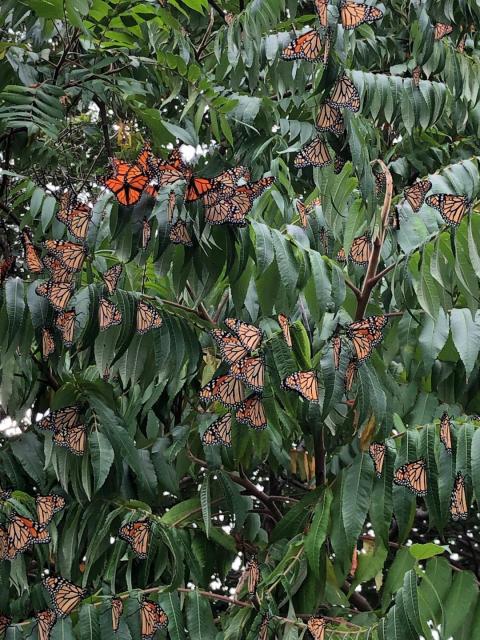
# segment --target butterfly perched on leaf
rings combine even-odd
[[[375,473],[378,478],[380,478],[382,473],[383,467],[386,451],[386,446],[384,443],[376,442],[372,442],[369,447],[369,454],[374,464]]]
[[[112,626],[112,628],[115,634],[117,632],[120,624],[120,619],[123,613],[124,606],[121,598],[115,597],[111,601]]]
[[[209,403],[214,401],[218,401],[228,408],[237,408],[244,399],[244,392],[243,383],[233,375],[226,374],[215,377],[200,390],[200,400],[205,403]]]
[[[396,470],[393,480],[395,484],[406,487],[417,496],[421,497],[427,495],[427,486],[426,463],[422,458],[418,460],[405,464]]]
[[[236,413],[236,421],[242,424],[246,424],[253,429],[258,430],[264,430],[267,426],[267,421],[263,404],[260,395],[253,394],[244,400],[238,407]]]
[[[314,0],[314,4],[317,15],[321,26],[326,28],[328,25],[328,8],[329,0]]]
[[[159,604],[143,598],[140,604],[141,640],[153,640],[154,637],[157,630],[168,627],[168,616]]]
[[[371,24],[383,17],[383,12],[377,8],[366,4],[354,2],[349,0],[343,0],[340,6],[340,16],[343,28],[349,30],[354,29],[364,23]]]
[[[55,345],[53,336],[50,330],[44,327],[42,330],[42,356],[44,360],[48,360],[49,356],[55,351]]]
[[[49,593],[52,600],[53,608],[58,617],[63,617],[68,616],[76,607],[88,594],[87,590],[83,589],[64,578],[59,576],[47,576],[42,580],[42,584]]]
[[[179,148],[175,148],[170,153],[167,159],[156,158],[152,155],[148,160],[148,164],[150,171],[155,177],[158,188],[165,187],[174,184],[179,181],[190,180],[192,173],[190,167],[184,162]]]
[[[242,343],[238,337],[222,330],[218,329],[211,330],[211,334],[219,347],[222,358],[227,364],[232,364],[241,360],[248,355],[249,351]]]
[[[428,196],[425,201],[428,205],[438,210],[445,222],[450,226],[455,227],[459,225],[471,206],[471,201],[465,196],[441,193]]]
[[[434,27],[434,38],[435,40],[439,40],[443,38],[453,32],[453,26],[448,24],[442,23],[436,23]]]
[[[202,198],[207,198],[206,204],[213,202],[224,193],[229,194],[234,190],[241,178],[250,174],[245,167],[241,166],[229,169],[212,178],[197,177],[193,176],[190,180],[187,189],[185,199],[186,202],[193,202]],[[208,200],[211,196],[212,200]]]
[[[29,228],[25,227],[22,233],[21,238],[24,251],[24,258],[28,269],[31,273],[38,274],[42,273],[44,269],[44,265],[40,257],[37,249],[33,243],[31,233]]]
[[[359,111],[360,107],[360,97],[358,91],[353,83],[345,73],[337,79],[337,80],[331,91],[329,98],[327,99],[327,103],[338,108],[345,108],[355,113]]]
[[[18,554],[22,553],[29,549],[32,544],[48,544],[51,540],[47,530],[31,519],[20,515],[13,511],[9,517],[6,531],[6,535],[3,555],[4,559],[12,560],[16,558]]]
[[[154,192],[149,190],[149,185],[152,175],[150,169],[149,159],[151,154],[149,146],[145,145],[139,155],[136,162],[132,164],[122,161],[117,158],[111,158],[110,163],[111,169],[108,175],[101,180],[103,185],[113,193],[119,203],[125,206],[131,206],[138,202],[145,191],[153,195]]]
[[[456,48],[457,52],[462,53],[466,52],[465,51],[466,42],[468,33],[464,33],[459,40]]]
[[[352,357],[349,361],[346,369],[344,382],[345,390],[348,393],[352,388],[358,369],[358,364],[356,358]]]
[[[306,205],[300,200],[296,200],[296,209],[299,214],[302,227],[305,228],[307,227],[307,218],[310,214],[317,206],[321,206],[321,198],[316,198]]]
[[[151,225],[147,219],[148,218],[144,218],[142,222],[142,226],[141,247],[144,251],[148,245],[149,242],[151,237]]]
[[[51,412],[40,420],[37,425],[41,430],[56,431],[66,428],[70,428],[78,423],[80,412],[80,405],[70,405],[63,408]]]
[[[48,252],[60,261],[61,264],[68,270],[72,272],[77,272],[81,270],[88,251],[84,244],[61,240],[46,240],[44,245]]]
[[[128,543],[139,559],[147,559],[151,532],[151,521],[144,519],[122,525],[119,530],[119,537]]]
[[[193,243],[186,224],[183,220],[179,220],[172,225],[169,233],[169,237],[170,241],[174,244],[181,244],[187,247],[192,247]]]
[[[347,160],[336,154],[334,161],[334,163],[333,170],[335,175],[337,175],[341,173],[347,161]]]
[[[50,494],[52,495],[38,496],[37,495],[35,500],[38,524],[43,527],[49,524],[55,514],[64,509],[66,502],[64,497],[56,494]]]
[[[119,325],[122,321],[122,314],[114,303],[110,301],[105,298],[101,298],[99,302],[99,326],[101,331],[105,330],[113,326]]]
[[[372,245],[370,235],[367,233],[354,239],[351,246],[348,256],[350,261],[359,266],[364,266],[368,265],[372,249]],[[340,262],[346,262],[345,250],[340,249],[337,255],[337,260]]]
[[[328,34],[323,40],[317,30],[310,30],[295,38],[282,52],[282,59],[288,61],[301,59],[310,62],[317,62],[321,60],[326,64],[330,46],[330,38]]]
[[[234,376],[242,381],[258,393],[263,391],[264,384],[265,362],[263,356],[258,356],[256,357],[247,357],[231,365],[230,371]]]
[[[74,273],[72,272],[63,265],[61,261],[54,257],[47,254],[43,259],[43,263],[45,267],[51,274],[51,280],[58,283],[71,283],[74,277]]]
[[[317,376],[315,371],[298,371],[286,377],[282,382],[282,388],[295,391],[303,398],[311,402],[317,402],[319,398],[318,383]]]
[[[454,521],[463,520],[467,519],[468,515],[468,507],[465,489],[465,478],[461,472],[457,472],[455,479],[454,487],[451,495],[450,504],[450,510],[451,516]]]
[[[51,280],[49,280],[35,287],[36,294],[47,299],[55,310],[61,312],[65,310],[69,302],[74,290],[74,286],[73,283],[62,282],[58,282]]]
[[[0,261],[0,285],[4,283],[4,282],[15,266],[16,258],[11,256]]]
[[[85,240],[87,236],[90,222],[92,218],[92,210],[89,206],[78,201],[74,194],[67,192],[63,196],[60,202],[60,206],[56,215],[57,219],[65,225],[72,236],[81,241]]]
[[[271,615],[268,613],[264,613],[266,614],[263,614],[259,629],[258,638],[258,640],[268,640],[269,630],[269,624],[271,619]]]
[[[291,336],[289,318],[284,314],[278,314],[277,318],[285,341],[288,347],[292,349],[292,340]]]
[[[307,628],[311,635],[314,640],[324,640],[325,629],[327,625],[327,623],[325,619],[319,616],[313,616],[307,620]]]
[[[254,351],[260,347],[263,340],[263,331],[253,325],[234,318],[226,318],[224,322],[229,329],[237,335],[240,341],[244,346],[244,347],[250,351]]]
[[[175,211],[176,205],[176,194],[174,190],[171,190],[169,194],[167,206],[167,218],[168,224],[172,224],[173,216]]]
[[[415,87],[419,88],[421,78],[422,70],[421,66],[417,65],[412,71],[412,77]]]
[[[425,197],[428,192],[432,187],[432,183],[428,180],[423,180],[417,182],[404,190],[404,196],[414,212],[417,213],[420,209],[424,203]]]
[[[242,227],[247,224],[246,217],[253,207],[255,200],[262,195],[265,190],[275,181],[275,177],[267,177],[255,182],[250,182],[230,190],[225,190],[219,194],[215,191],[215,198],[203,199],[205,208],[205,221],[213,225],[230,224]]]
[[[118,264],[113,266],[108,269],[102,274],[102,278],[105,284],[107,291],[107,295],[113,295],[117,289],[118,283],[123,271],[123,264]]]
[[[351,323],[346,328],[346,335],[353,345],[355,354],[359,365],[366,361],[370,356],[374,347],[378,346],[383,338],[383,330],[388,321],[388,317],[384,316],[370,316],[362,320]]]
[[[452,455],[451,427],[451,421],[449,416],[445,411],[440,420],[440,440],[444,446],[447,453]]]
[[[53,442],[59,446],[66,448],[67,450],[76,455],[83,455],[86,443],[86,428],[84,424],[79,424],[72,427],[62,429],[54,433],[53,438]]]
[[[332,159],[329,152],[328,148],[325,143],[321,138],[317,137],[313,141],[305,144],[296,156],[294,162],[294,166],[297,168],[304,168],[310,166],[322,168],[332,163]]]
[[[41,429],[53,432],[53,442],[59,446],[66,448],[72,453],[76,455],[83,455],[86,443],[86,428],[84,424],[79,423],[79,408],[76,404],[53,412],[41,420],[37,426]]]
[[[61,332],[63,344],[69,349],[73,344],[76,314],[75,309],[70,309],[72,310],[62,312],[57,315],[54,321],[55,326]]]
[[[344,119],[341,112],[337,107],[325,102],[321,106],[316,118],[316,121],[315,125],[318,131],[323,132],[331,131],[333,133],[340,136],[345,130],[345,126]]]
[[[163,323],[160,313],[150,304],[144,301],[140,301],[137,306],[136,321],[136,332],[141,335],[145,334],[152,329],[155,329],[161,327]]]
[[[337,371],[340,365],[340,359],[342,347],[342,341],[339,335],[334,334],[332,338],[332,345],[334,362],[334,366]]]
[[[55,624],[57,619],[57,615],[54,610],[50,609],[46,609],[37,612],[33,615],[37,623],[38,635],[38,640],[50,640],[52,630]]]
[[[205,431],[200,439],[204,445],[210,446],[214,445],[231,446],[231,414],[227,413],[213,422]]]
[[[256,591],[260,578],[260,567],[256,556],[252,556],[248,561],[246,565],[245,572],[247,579],[247,583],[248,595],[252,596],[255,595]]]

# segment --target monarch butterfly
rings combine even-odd
[[[51,275],[51,279],[56,282],[71,283],[75,275],[70,271],[56,258],[48,255],[43,258],[43,263],[46,268],[50,271]]]
[[[56,494],[50,494],[52,495],[40,496],[36,496],[35,500],[38,524],[43,527],[49,524],[55,514],[64,509],[66,502],[64,497]]]
[[[422,70],[420,66],[418,65],[413,69],[412,74],[412,76],[415,87],[419,88],[420,83]]]
[[[38,274],[44,271],[44,265],[35,246],[32,241],[30,229],[26,226],[21,234],[21,239],[24,250],[24,258],[28,269],[31,273]]]
[[[350,359],[346,369],[345,378],[344,380],[345,390],[348,393],[351,389],[357,373],[358,365],[355,357]]]
[[[334,335],[332,339],[333,356],[334,360],[334,366],[336,370],[338,370],[340,365],[340,358],[341,354],[342,344],[341,338],[337,335]]]
[[[6,501],[10,498],[12,494],[12,490],[8,489],[2,489],[0,486],[0,501]]]
[[[203,434],[201,438],[202,443],[207,446],[218,445],[227,446],[227,447],[231,446],[231,414],[227,413],[213,422],[206,430]]]
[[[144,218],[142,222],[142,230],[141,247],[144,251],[145,250],[150,240],[151,236],[151,226],[147,218]]]
[[[345,130],[345,125],[343,117],[339,109],[327,103],[323,103],[317,116],[315,125],[318,131],[323,132],[330,131],[337,135],[342,134]]]
[[[389,223],[392,229],[395,230],[400,230],[400,220],[398,206],[395,206],[394,210],[390,216],[389,214]]]
[[[247,578],[247,584],[248,594],[251,596],[255,595],[257,587],[260,577],[260,567],[256,557],[252,556],[249,560],[246,565],[245,571]]]
[[[176,148],[171,151],[166,161],[156,158],[149,158],[149,165],[151,172],[155,175],[159,188],[164,187],[175,183],[182,180],[188,180],[191,176],[191,170],[184,162],[181,155],[180,149]]]
[[[88,592],[86,589],[83,589],[62,577],[58,576],[47,576],[42,581],[43,586],[49,593],[51,597],[54,610],[58,617],[63,617],[68,616],[83,599],[87,596]]]
[[[393,482],[398,485],[405,486],[416,495],[420,497],[427,495],[427,487],[426,464],[425,460],[419,458],[419,460],[405,464],[398,468],[395,472]]]
[[[62,282],[56,282],[52,280],[49,280],[37,286],[35,290],[38,296],[47,298],[56,311],[64,311],[69,301],[74,290],[74,286],[72,283]]]
[[[423,204],[425,196],[432,187],[432,183],[428,180],[422,180],[424,181],[419,181],[404,190],[404,195],[407,201],[410,205],[413,211],[416,213],[419,211]]]
[[[315,0],[314,4],[319,20],[321,27],[328,27],[328,6],[329,0]]]
[[[451,516],[454,521],[463,520],[467,519],[468,515],[468,508],[465,490],[465,478],[461,472],[457,472],[453,489],[450,501],[450,510]]]
[[[7,559],[8,539],[8,535],[6,530],[1,524],[0,527],[0,560]],[[0,618],[0,624],[1,622],[1,616]],[[1,631],[1,626],[0,629]]]
[[[324,640],[324,636],[325,630],[327,623],[325,619],[321,617],[317,616],[312,616],[307,622],[307,628],[314,640]]]
[[[124,606],[122,599],[114,597],[111,601],[112,624],[112,628],[115,634],[118,630],[120,622],[120,618],[123,613]]]
[[[300,218],[300,222],[302,227],[305,228],[307,227],[307,219],[306,206],[301,200],[297,199],[296,204],[296,208]]]
[[[122,315],[121,313],[115,304],[105,298],[101,298],[99,302],[99,326],[101,331],[105,330],[122,322]]]
[[[335,157],[333,170],[335,175],[336,175],[340,174],[347,161],[347,160],[343,158],[337,154]]]
[[[80,271],[87,253],[87,249],[85,245],[68,241],[58,240],[47,240],[44,244],[48,252],[58,259],[63,266],[68,270],[74,272]]]
[[[192,247],[193,243],[188,231],[186,223],[182,220],[178,220],[170,229],[169,238],[172,243],[177,244],[181,244],[188,247]]]
[[[328,148],[321,138],[317,137],[312,142],[305,144],[296,156],[294,162],[294,166],[297,168],[304,168],[310,166],[319,167],[321,168],[331,164],[332,160]]]
[[[53,411],[45,417],[41,419],[37,426],[41,429],[55,432],[63,429],[67,429],[75,426],[78,422],[80,410],[80,405],[70,405],[69,406]]]
[[[228,223],[240,226],[245,226],[246,222],[245,217],[251,210],[256,199],[275,181],[275,177],[267,177],[255,182],[251,182],[231,190],[224,190],[223,194],[212,203],[205,206],[205,220],[211,224],[223,224]]]
[[[119,537],[128,543],[139,559],[146,559],[148,555],[148,549],[150,540],[151,526],[151,522],[145,519],[125,524],[119,530]]]
[[[349,252],[349,259],[355,264],[361,266],[367,266],[371,255],[372,245],[370,239],[370,235],[367,233],[354,239]],[[340,262],[346,262],[346,257],[345,252],[342,247],[337,254],[337,260]]]
[[[59,446],[65,448],[74,455],[83,455],[85,450],[86,438],[86,428],[84,424],[80,424],[67,428],[63,428],[53,434],[53,442]]]
[[[360,365],[369,358],[375,346],[379,344],[383,338],[383,329],[388,321],[388,317],[384,316],[370,316],[359,321],[354,322],[347,326],[346,331],[347,337],[352,341],[357,359]]]
[[[280,326],[286,343],[289,348],[293,348],[289,322],[289,318],[283,314],[278,314],[278,321]]]
[[[229,364],[232,364],[241,360],[248,355],[248,350],[244,347],[239,338],[219,329],[214,329],[211,333],[213,337],[219,346],[222,358],[224,360]]]
[[[119,203],[125,206],[130,206],[136,204],[140,199],[143,193],[150,181],[150,176],[149,171],[145,169],[144,161],[144,157],[141,153],[142,161],[141,159],[142,166],[121,161],[116,158],[110,159],[111,171],[107,176],[101,179],[102,184],[113,193]]]
[[[240,179],[244,177],[245,181],[250,179],[250,172],[245,166],[238,166],[224,172],[211,180],[213,184],[214,188],[205,193],[202,199],[204,205],[213,205],[220,199],[227,198],[233,195]]]
[[[437,23],[434,27],[434,39],[436,40],[440,40],[453,31],[453,26],[452,26],[448,24],[441,23]]]
[[[255,391],[258,392],[263,392],[264,382],[265,361],[262,355],[261,357],[247,357],[242,360],[231,365],[230,372],[236,377],[241,380]]]
[[[44,360],[48,360],[48,358],[55,350],[55,345],[53,336],[49,329],[43,327],[42,332],[42,356]]]
[[[171,190],[169,194],[167,208],[167,220],[170,225],[172,221],[176,205],[176,194],[174,190]]]
[[[296,391],[300,396],[311,402],[317,402],[319,397],[318,390],[318,383],[315,371],[298,371],[288,376],[283,380],[282,385],[284,389]]]
[[[340,10],[341,21],[344,29],[351,30],[365,23],[370,24],[382,18],[383,16],[383,12],[377,8],[364,4],[359,4],[347,0],[343,0]]]
[[[262,617],[262,619],[259,630],[258,639],[259,640],[268,640],[269,623],[271,618],[271,616],[269,613],[265,613]]]
[[[34,614],[34,616],[37,622],[38,630],[38,640],[50,640],[51,632],[56,622],[57,618],[56,612],[50,609],[44,609],[46,610],[39,611]]]
[[[328,36],[323,42],[319,33],[315,30],[311,30],[294,39],[282,52],[282,59],[288,61],[302,59],[311,62],[316,62],[321,59],[325,60],[325,49],[329,46],[328,41]]]
[[[61,332],[64,345],[69,348],[73,345],[73,341],[75,324],[76,314],[75,309],[59,313],[56,317],[54,321],[56,328]]]
[[[359,111],[360,107],[360,97],[358,91],[352,81],[348,78],[346,74],[342,74],[337,80],[327,101],[328,104],[338,108],[345,108],[355,113]]]
[[[153,602],[146,599],[143,599],[140,605],[141,623],[141,640],[153,640],[155,634],[158,629],[166,628],[168,624],[168,616],[159,604]]]
[[[450,194],[445,194],[441,193],[428,196],[425,201],[428,205],[438,210],[447,225],[454,227],[459,225],[467,212],[471,205],[470,201],[466,196],[462,196]]]
[[[225,407],[237,408],[244,399],[244,390],[241,381],[232,375],[226,374],[214,378],[200,390],[200,401],[205,402],[220,401]]]
[[[12,618],[8,616],[1,614],[0,615],[0,636],[5,633],[7,629],[10,625]]]
[[[64,223],[72,236],[79,240],[85,240],[87,236],[89,226],[92,216],[92,210],[85,204],[78,202],[76,196],[68,192],[62,197],[56,217],[60,222]]]
[[[0,285],[3,283],[11,271],[12,271],[16,261],[16,257],[8,257],[0,262]]]
[[[108,295],[113,295],[117,288],[119,280],[123,271],[123,264],[118,264],[111,267],[106,271],[102,274],[102,278],[106,286]]]
[[[253,351],[260,347],[263,339],[263,331],[253,325],[234,318],[226,318],[225,323],[228,328],[237,335],[241,342],[249,351]]]
[[[250,427],[256,430],[264,430],[267,426],[267,421],[263,404],[260,397],[257,395],[252,395],[239,405],[236,414],[236,421],[242,424],[246,424]]]
[[[451,429],[451,421],[449,416],[445,411],[440,420],[440,440],[443,444],[447,453],[452,454]]]
[[[31,544],[48,544],[51,540],[48,531],[44,530],[38,523],[28,518],[19,515],[13,511],[9,517],[7,529],[7,539],[6,537],[7,546],[5,554],[5,559],[13,560],[18,554],[27,550]]]
[[[219,189],[230,188],[234,187],[238,180],[238,174],[236,169],[230,169],[212,178],[196,177],[194,176],[190,179],[185,198],[185,202],[192,202],[202,198],[211,191]]]
[[[456,48],[457,52],[462,53],[464,53],[465,49],[466,41],[467,37],[467,33],[465,33],[459,40]]]
[[[386,183],[386,176],[384,172],[373,172],[374,177],[375,181],[375,194],[377,197],[382,193],[385,191]]]
[[[161,327],[163,323],[162,319],[158,311],[150,304],[141,300],[137,305],[136,324],[136,332],[141,335],[142,335],[153,329]]]
[[[376,475],[379,479],[381,477],[385,456],[386,450],[386,446],[384,443],[376,442],[372,442],[369,447],[369,454],[373,461]]]

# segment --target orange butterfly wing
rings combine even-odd
[[[92,209],[85,204],[78,202],[76,198],[69,193],[64,195],[61,201],[59,210],[56,215],[57,219],[61,222],[65,224],[69,232],[78,240],[85,240],[87,236],[90,222],[92,218]]]
[[[386,446],[384,443],[374,442],[369,445],[369,454],[373,461],[376,475],[379,479],[381,477],[386,450]]]
[[[348,30],[354,29],[364,23],[370,24],[382,18],[383,16],[383,12],[377,8],[364,4],[344,0],[341,5],[340,12],[341,21],[344,28]]]
[[[76,455],[83,455],[86,443],[86,428],[84,424],[80,424],[67,428],[63,428],[53,434],[53,442],[59,446],[65,448],[72,453]]]
[[[425,196],[432,187],[432,183],[428,180],[422,180],[424,181],[419,181],[404,190],[404,195],[407,201],[410,205],[413,211],[416,213],[419,211],[423,204]]]
[[[422,459],[419,460],[405,464],[396,470],[394,477],[394,483],[401,486],[405,486],[417,496],[425,496],[427,492],[426,462]]]
[[[237,335],[241,342],[249,351],[253,351],[260,347],[263,339],[263,334],[262,330],[248,323],[232,318],[227,318],[225,321],[226,326]]]
[[[468,508],[465,489],[465,479],[462,473],[458,472],[456,475],[454,486],[451,497],[450,504],[450,508],[451,516],[454,521],[463,520],[467,519],[468,515]]]
[[[137,306],[136,327],[136,332],[142,335],[153,329],[161,327],[163,323],[162,319],[158,311],[153,306],[146,302],[140,301]]]
[[[292,390],[297,392],[303,398],[311,402],[317,402],[319,397],[318,388],[318,382],[316,374],[314,371],[298,371],[286,377],[282,382],[282,387],[287,390]]]
[[[50,271],[52,281],[59,283],[71,283],[74,277],[74,273],[70,272],[57,258],[48,255],[43,258],[43,263],[46,268]]]
[[[327,101],[328,104],[338,108],[345,108],[355,113],[359,111],[360,107],[360,97],[358,91],[352,81],[344,74],[337,79],[337,80]]]
[[[248,351],[241,342],[239,338],[219,329],[214,329],[211,333],[213,337],[219,346],[222,358],[224,360],[229,364],[232,364],[241,360],[248,355]]]
[[[440,425],[440,440],[443,444],[447,453],[452,454],[451,429],[451,421],[449,416],[446,412],[441,416]]]
[[[118,598],[112,598],[111,604],[112,620],[112,628],[115,634],[118,630],[120,622],[120,618],[123,612],[124,607],[122,599]]]
[[[122,315],[115,304],[105,298],[101,298],[99,302],[99,326],[101,331],[105,330],[122,322]]]
[[[305,144],[295,158],[294,162],[294,166],[298,168],[304,168],[310,166],[322,168],[332,163],[332,159],[329,152],[328,148],[321,138],[315,138],[312,142]]]
[[[30,230],[26,227],[22,233],[21,240],[23,245],[24,251],[24,256],[27,267],[29,271],[35,274],[41,273],[44,269],[44,265],[42,261],[39,256],[38,252],[33,243],[31,237]]]
[[[206,404],[215,400],[221,402],[226,408],[237,408],[244,399],[244,389],[241,381],[231,374],[226,374],[214,378],[200,390],[200,400]]]
[[[345,129],[345,125],[343,117],[339,109],[328,103],[323,103],[317,116],[315,125],[318,131],[323,132],[330,131],[337,135],[344,133]]]
[[[140,607],[141,619],[141,640],[153,640],[155,634],[158,629],[166,628],[168,624],[168,617],[164,610],[156,603],[144,599],[141,603]]]
[[[458,195],[441,193],[432,195],[426,198],[425,202],[430,206],[438,210],[445,222],[450,226],[455,227],[459,225],[470,207],[471,203],[467,197]]]
[[[48,252],[58,259],[63,266],[68,270],[72,272],[76,272],[81,270],[87,253],[86,245],[62,240],[47,240],[44,244]]]
[[[117,288],[119,280],[123,271],[123,264],[118,264],[109,268],[102,276],[107,289],[108,295],[113,295]]]
[[[329,0],[314,0],[314,4],[318,17],[320,23],[322,27],[328,27],[328,8]]]
[[[50,355],[55,352],[55,345],[53,336],[49,329],[43,327],[42,332],[42,356],[44,360],[47,360]]]
[[[207,446],[218,445],[227,446],[231,446],[231,414],[227,413],[213,422],[206,430],[203,434],[201,438],[202,443]]]
[[[258,561],[254,555],[248,562],[245,570],[247,578],[247,582],[248,594],[251,596],[255,595],[256,591],[260,578],[260,567]]]
[[[169,238],[172,243],[177,244],[181,244],[188,247],[192,247],[193,243],[188,231],[186,223],[182,220],[178,220],[170,229]]]
[[[263,391],[264,383],[264,379],[265,363],[264,359],[261,355],[260,357],[247,357],[231,365],[230,372],[236,377],[242,381],[258,393]]]
[[[314,640],[324,640],[325,629],[327,624],[326,620],[321,617],[317,616],[312,616],[307,622],[307,628]]]
[[[441,23],[437,23],[434,27],[434,38],[435,40],[439,40],[443,38],[449,34],[453,32],[453,26],[447,24]]]
[[[278,314],[278,321],[280,326],[286,343],[289,348],[292,348],[292,340],[291,336],[289,320],[287,316],[283,314]]]
[[[47,298],[56,311],[64,311],[70,299],[74,289],[73,283],[67,283],[57,282],[50,280],[37,286],[35,290],[38,295]]]
[[[345,391],[348,393],[351,389],[357,373],[358,366],[356,358],[351,358],[347,366],[344,383],[345,387]]]
[[[315,62],[321,59],[324,51],[325,44],[322,40],[319,33],[315,30],[311,30],[295,38],[282,52],[282,59],[288,61],[302,59],[311,62]]]
[[[243,401],[238,408],[236,414],[236,421],[239,423],[246,424],[256,430],[264,430],[267,426],[267,420],[263,404],[260,397],[257,395],[252,395]]]
[[[151,523],[149,520],[140,520],[122,526],[119,530],[119,537],[127,542],[135,553],[139,559],[147,559],[150,539]]]
[[[42,583],[49,593],[51,597],[54,610],[59,617],[64,617],[70,614],[75,608],[87,595],[87,590],[81,588],[62,577],[49,576],[43,579]]]
[[[66,503],[63,496],[52,494],[53,495],[37,496],[35,501],[37,514],[38,524],[42,526],[45,526],[49,524],[55,514],[64,508]]]
[[[72,346],[73,342],[75,325],[76,313],[74,309],[63,312],[58,314],[54,321],[57,329],[61,332],[64,345],[68,348]]]
[[[50,640],[51,632],[56,622],[57,618],[56,612],[50,609],[46,609],[35,613],[35,618],[37,622],[38,628],[38,640]]]
[[[51,541],[47,530],[42,530],[39,524],[30,519],[12,512],[9,518],[7,529],[7,541],[8,545],[6,555],[8,559],[13,560],[18,554],[27,550],[31,544],[47,544]]]

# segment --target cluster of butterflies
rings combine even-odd
[[[102,181],[103,185],[112,192],[120,204],[127,206],[135,205],[145,193],[155,198],[161,189],[181,182],[185,182],[184,203],[201,201],[204,207],[205,220],[210,224],[215,225],[229,224],[242,227],[248,222],[246,217],[251,210],[255,201],[274,181],[274,177],[267,177],[255,182],[250,181],[250,172],[246,167],[240,166],[229,169],[212,178],[195,176],[192,169],[182,158],[180,148],[173,149],[166,160],[157,157],[152,153],[149,143],[146,142],[135,163],[128,163],[115,158],[110,159],[111,171]],[[193,244],[185,222],[179,218],[170,228],[170,240],[174,243],[192,246]],[[168,200],[168,221],[172,222],[176,204],[176,193],[171,189]],[[146,248],[151,234],[151,228],[148,220],[144,218],[143,225],[142,246]]]
[[[30,230],[25,226],[21,236],[24,249],[25,264],[30,272],[35,275],[40,275],[47,269],[50,273],[50,279],[36,287],[36,293],[48,300],[56,313],[53,322],[54,328],[60,332],[64,346],[69,348],[73,345],[77,314],[75,308],[67,309],[75,289],[74,278],[82,269],[88,252],[85,243],[80,243],[62,240],[45,240],[44,245],[47,254],[42,258],[38,249],[33,242]],[[108,297],[115,293],[123,270],[123,264],[117,264],[106,270],[102,275],[106,293],[99,300],[98,319],[100,331],[122,323],[122,313]],[[162,318],[154,306],[144,300],[140,300],[137,305],[136,326],[137,333],[143,334],[162,325]],[[45,326],[42,330],[42,355],[45,360],[55,351],[55,338],[51,327]],[[76,237],[86,236],[85,226],[81,230],[68,218],[66,210],[73,214],[78,210],[67,208],[62,214],[62,205],[57,215],[68,227],[70,232],[75,229]],[[79,211],[90,211],[86,205],[75,204],[71,206],[80,207]]]
[[[407,463],[399,467],[395,472],[393,480],[395,484],[406,487],[417,496],[422,497],[427,494],[428,486],[426,460],[420,459]],[[450,500],[450,509],[451,517],[455,521],[468,519],[468,507],[465,488],[465,475],[459,470],[455,478]],[[386,444],[379,442],[373,442],[369,447],[369,453],[373,461],[377,477],[381,477],[386,450]],[[451,431],[452,427],[451,418],[445,412],[440,419],[440,440],[444,446],[447,453],[452,455],[452,446]]]
[[[404,190],[404,196],[414,213],[418,213],[424,203],[432,207],[438,211],[446,224],[451,227],[455,228],[459,225],[471,207],[472,203],[467,196],[461,195],[441,193],[433,194],[427,197],[427,193],[432,189],[432,184],[430,180],[420,180]]]
[[[71,453],[78,455],[83,455],[86,444],[86,425],[80,421],[80,405],[72,405],[53,411],[39,421],[36,426],[41,430],[51,432],[53,435],[52,440],[55,445],[66,448]]]
[[[42,584],[49,594],[52,602],[52,607],[37,612],[33,615],[37,625],[39,640],[49,640],[57,619],[66,617],[87,597],[88,591],[60,576],[48,576],[43,579]],[[159,604],[150,600],[143,596],[139,602],[141,640],[153,640],[157,630],[166,628],[168,624],[168,616]],[[112,628],[115,633],[118,631],[124,607],[122,599],[114,596],[111,600]],[[12,621],[11,617],[4,615],[0,615],[0,638],[6,631]]]

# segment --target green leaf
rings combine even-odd
[[[313,519],[308,533],[305,539],[305,550],[310,567],[316,576],[320,579],[320,568],[319,564],[321,548],[326,540],[330,516],[330,509],[333,497],[330,489],[326,488],[324,494],[315,508]]]
[[[472,318],[472,312],[468,309],[452,309],[451,314],[451,328],[453,341],[465,367],[467,381],[475,366],[480,348],[480,313],[477,312],[475,318]]]
[[[207,538],[211,537],[210,536],[211,520],[211,509],[210,486],[210,474],[206,474],[201,486],[200,493],[200,500],[202,511],[202,515],[204,522],[205,526],[205,530]]]
[[[364,453],[360,453],[354,460],[351,466],[344,472],[342,483],[342,515],[347,539],[351,542],[356,541],[363,527],[368,510],[372,488],[373,478],[374,473],[372,460],[368,454]]]
[[[79,620],[80,640],[100,640],[100,628],[98,616],[98,608],[90,604],[81,606],[79,614]]]
[[[93,430],[88,437],[88,446],[94,479],[94,489],[96,493],[103,485],[107,478],[115,457],[113,449],[108,439],[99,430]]]
[[[216,635],[216,629],[213,621],[213,617],[209,601],[205,597],[201,597],[197,590],[187,594],[186,601],[186,606],[187,626],[191,640],[212,640]]]
[[[461,571],[453,575],[453,579],[451,587],[448,592],[445,603],[445,617],[446,621],[445,632],[445,638],[454,637],[464,622],[466,612],[470,611],[473,607],[478,597],[478,588],[474,574],[469,571]]]
[[[441,555],[445,553],[445,549],[439,545],[433,543],[429,543],[421,544],[416,543],[408,547],[409,551],[414,558],[418,560],[423,560],[431,558],[437,555]]]
[[[7,348],[10,346],[15,338],[19,339],[22,330],[25,306],[24,295],[24,283],[19,277],[6,279],[5,288],[5,299],[8,321],[8,327]]]

